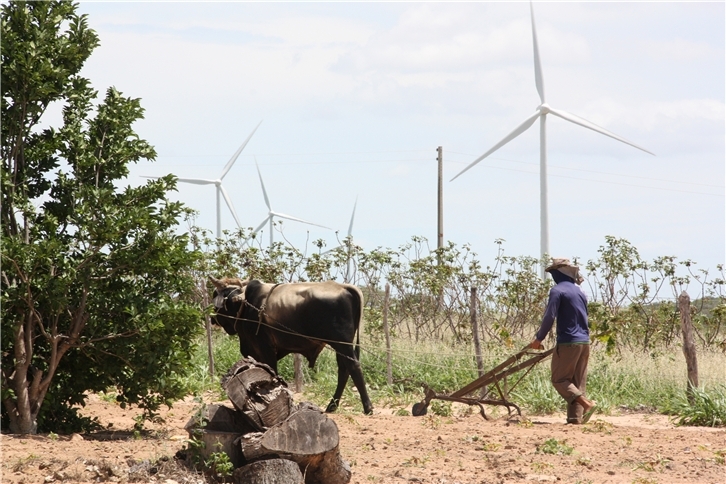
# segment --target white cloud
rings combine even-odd
[[[591,121],[602,126],[617,125],[636,127],[644,131],[652,131],[676,124],[682,126],[695,121],[700,121],[712,123],[724,123],[725,106],[723,102],[715,99],[682,99],[674,101],[644,102],[636,104],[627,104],[612,98],[602,98],[594,102],[588,103],[584,108],[585,112],[593,113]]]
[[[373,70],[412,73],[428,72],[446,75],[456,73],[466,74],[498,67],[502,63],[532,62],[531,27],[529,17],[526,13],[499,23],[493,23],[487,18],[488,10],[466,8],[442,10],[435,5],[426,4],[408,9],[393,28],[373,34],[363,48],[350,50],[342,57],[336,67],[347,72],[364,72]],[[541,53],[546,51],[546,58],[553,63],[580,63],[589,60],[589,51],[586,40],[580,35],[557,30],[548,23],[538,29]]]
[[[706,42],[700,41],[691,41],[677,36],[676,38],[657,41],[649,41],[645,42],[642,49],[645,54],[659,59],[689,63],[694,62],[713,59],[716,56],[723,56],[723,49],[719,52]]]

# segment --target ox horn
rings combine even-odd
[[[210,275],[207,276],[209,280],[216,288],[220,290],[225,288],[226,287],[223,282],[219,280]]]

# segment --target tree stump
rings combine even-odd
[[[236,469],[233,474],[233,482],[237,484],[304,484],[303,476],[297,464],[291,460],[281,459],[271,459],[269,460],[258,461]]]

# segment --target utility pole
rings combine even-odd
[[[444,241],[443,216],[443,150],[441,146],[437,147],[438,158],[437,156],[438,164],[438,213],[437,248],[442,250]]]

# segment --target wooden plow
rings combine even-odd
[[[428,406],[433,399],[462,403],[479,406],[482,417],[488,420],[484,405],[490,405],[505,406],[510,416],[513,407],[521,417],[520,407],[508,400],[508,394],[516,387],[535,365],[549,357],[553,353],[554,348],[541,352],[535,352],[527,346],[519,352],[459,390],[449,395],[438,394],[424,384],[425,392],[425,399],[413,405],[412,412],[414,416],[426,415]],[[500,380],[506,380],[508,376],[525,369],[528,370],[523,374],[511,385],[500,386]],[[490,390],[484,391],[479,398],[469,395],[477,390],[485,389],[491,384],[500,398],[490,398]]]

